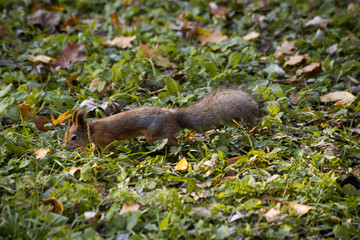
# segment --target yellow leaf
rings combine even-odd
[[[202,35],[208,35],[212,33],[214,31],[210,29],[204,29],[200,26],[198,26],[197,29],[197,34]]]
[[[189,165],[185,157],[184,157],[176,164],[178,165],[176,165],[174,170],[177,171],[186,171],[188,169],[188,165]]]
[[[51,120],[54,125],[57,125],[68,119],[72,116],[72,114],[68,114],[69,111],[65,111],[67,112],[60,114],[60,115],[56,120],[53,116],[52,114],[51,116]]]
[[[27,61],[28,60],[32,62],[36,62],[49,63],[52,59],[53,58],[44,55],[40,55],[36,56],[32,55],[30,55],[27,57]]]
[[[353,101],[357,98],[354,95],[348,92],[342,91],[337,91],[335,92],[334,92],[321,96],[320,99],[321,102],[336,101],[335,106],[341,105],[346,106],[351,105]]]
[[[52,205],[52,209],[50,209],[50,211],[61,215],[63,211],[63,205],[61,201],[56,198],[51,198],[49,199],[43,199],[42,202],[44,205],[48,205],[50,204]]]

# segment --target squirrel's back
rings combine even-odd
[[[173,111],[174,116],[178,123],[183,128],[190,128],[199,131],[205,130],[212,127],[216,127],[222,124],[231,122],[232,119],[239,122],[250,123],[258,116],[258,104],[251,95],[241,90],[233,89],[220,89],[208,95],[196,103],[187,107],[174,110]]]

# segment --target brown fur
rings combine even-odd
[[[92,142],[103,151],[108,151],[112,148],[111,143],[117,140],[129,139],[140,135],[144,135],[149,144],[154,144],[155,141],[168,138],[167,146],[177,146],[178,144],[174,135],[182,128],[191,128],[195,130],[202,131],[231,121],[232,119],[249,123],[255,118],[258,112],[257,102],[248,94],[240,90],[228,89],[224,89],[215,92],[206,96],[198,102],[186,108],[173,109],[150,107],[145,107],[119,113],[106,118],[97,120],[89,124],[91,142]],[[89,144],[87,129],[87,122],[85,110],[75,110],[73,114],[73,125],[70,127],[66,141],[66,149],[72,149]]]

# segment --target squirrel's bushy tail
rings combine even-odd
[[[179,125],[183,128],[190,128],[198,131],[202,131],[212,127],[216,127],[222,124],[231,122],[233,120],[245,123],[251,123],[254,119],[258,117],[258,104],[251,95],[241,90],[231,89],[220,89],[206,96],[198,102],[185,108],[173,110],[174,115]]]

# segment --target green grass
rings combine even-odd
[[[359,214],[360,210],[359,192],[360,138],[356,130],[359,126],[358,113],[360,109],[358,97],[348,106],[320,102],[319,97],[336,91],[348,91],[359,84],[348,77],[360,80],[360,44],[360,4],[334,0],[288,1],[258,1],[219,1],[217,5],[226,7],[228,17],[224,19],[210,12],[207,1],[114,1],[58,1],[42,0],[35,6],[33,1],[1,1],[0,36],[1,49],[0,56],[0,239],[113,239],[117,237],[136,239],[359,239]],[[119,141],[115,152],[105,155],[89,148],[66,152],[62,145],[68,122],[64,121],[57,125],[52,124],[51,117],[58,118],[60,114],[79,107],[80,103],[91,98],[97,104],[107,103],[112,111],[147,106],[170,107],[176,108],[188,106],[218,87],[240,87],[245,88],[257,98],[262,106],[263,114],[257,125],[257,131],[233,125],[225,125],[215,134],[203,136],[199,134],[189,141],[190,128],[178,133],[179,147],[157,151],[163,147],[163,141],[152,147],[142,138]],[[80,53],[87,56],[86,61],[72,62],[68,68],[56,69],[52,62],[48,64],[26,60],[29,55],[44,55],[55,58],[69,42],[81,44],[85,47]],[[192,25],[221,32],[230,38],[222,42],[201,44],[196,35],[189,39],[183,38],[170,24],[181,25],[181,12]],[[31,24],[27,17],[34,13],[35,7],[54,10],[54,6],[62,7],[60,25],[47,29]],[[309,54],[308,59],[295,65],[284,65],[290,56],[274,57],[275,51],[285,40],[294,42],[293,54]],[[159,65],[156,59],[147,58],[139,48],[140,42],[178,66],[178,71]],[[123,49],[101,44],[116,37],[136,35],[131,47]],[[321,62],[321,72],[312,72],[296,75],[296,71],[314,62]],[[91,19],[90,24],[80,22],[65,31],[59,26],[75,15],[80,21]],[[56,198],[63,204],[63,210],[60,215],[42,200]],[[325,27],[307,25],[316,15],[330,21]],[[173,170],[183,156],[189,163],[188,170],[183,172]],[[38,131],[36,116],[42,116],[50,130],[44,132]],[[140,207],[135,211],[119,214],[125,204],[139,203]],[[110,16],[114,11],[125,25],[115,29]],[[242,37],[253,31],[260,33],[260,37],[246,42]],[[298,214],[291,203],[302,204],[311,208]],[[45,157],[36,157],[35,152],[43,147],[50,150]],[[27,115],[19,110],[20,104],[26,104],[33,110]],[[99,108],[90,116],[94,119],[104,117],[105,113]],[[338,43],[335,54],[326,54],[326,48]],[[94,89],[89,87],[94,78],[102,79]],[[278,211],[271,221],[266,214],[270,210]],[[87,219],[88,212],[99,213],[97,218]],[[286,74],[282,75],[274,68],[277,64]],[[70,87],[67,81],[70,77],[76,77]],[[75,167],[80,167],[75,173],[69,171]],[[265,21],[256,21],[262,15]],[[316,37],[317,31],[321,31],[321,37]],[[112,83],[113,90],[106,89]]]

